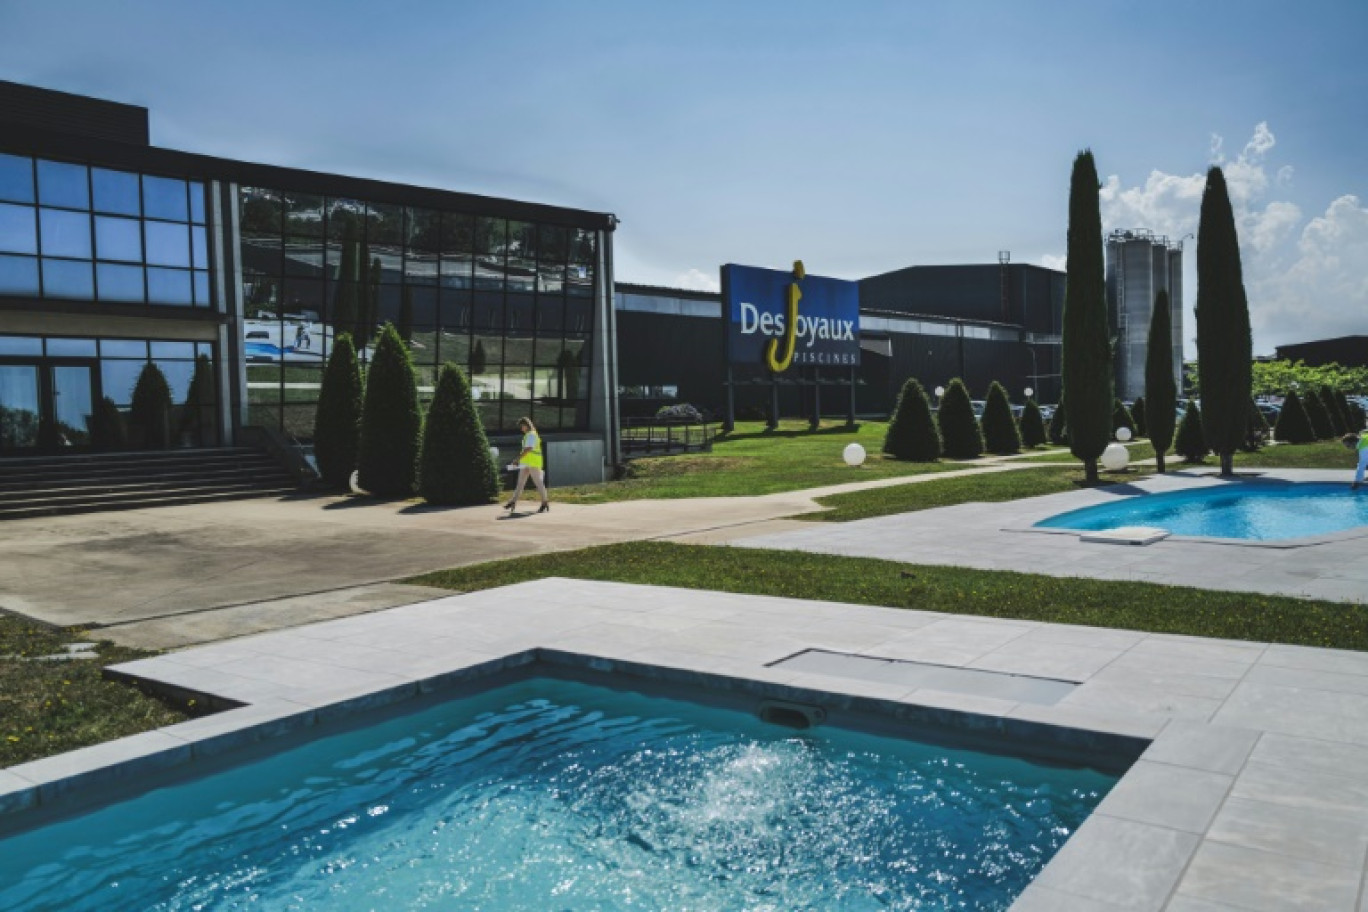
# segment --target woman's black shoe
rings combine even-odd
[[[504,509],[508,511],[512,511],[516,506],[517,502],[516,500],[512,500],[504,505]]]
[[[543,501],[537,513],[542,513],[549,512],[549,506],[550,506],[548,501]]]

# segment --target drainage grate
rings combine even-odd
[[[771,667],[902,685],[914,688],[968,694],[1045,705],[1054,705],[1078,686],[1078,682],[909,661],[810,649],[773,663]]]

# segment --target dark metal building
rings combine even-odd
[[[1276,359],[1282,360],[1302,361],[1312,367],[1335,363],[1345,367],[1368,367],[1368,336],[1358,335],[1279,346],[1276,349]]]

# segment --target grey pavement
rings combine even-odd
[[[580,662],[623,683],[650,677],[728,688],[730,692],[817,702],[835,725],[865,697],[920,721],[931,717],[978,732],[999,732],[1000,742],[1028,751],[1118,737],[1148,748],[1014,905],[1016,912],[1095,910],[1310,910],[1362,912],[1368,856],[1368,656],[1362,653],[963,616],[803,600],[548,578],[511,587],[461,595],[173,652],[117,667],[123,675],[244,702],[245,707],[0,771],[0,815],[91,794],[87,791],[211,756],[233,746],[448,687],[490,669],[531,660]],[[861,670],[872,662],[814,667],[785,659],[811,649],[890,660],[931,661],[962,673],[902,678]],[[1070,686],[1044,700],[1011,676],[1047,676]],[[1002,678],[992,697],[974,683],[995,674]]]

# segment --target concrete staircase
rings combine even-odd
[[[0,459],[0,520],[70,513],[79,513],[284,495],[294,492],[299,485],[292,475],[262,450],[243,447],[21,457]]]

